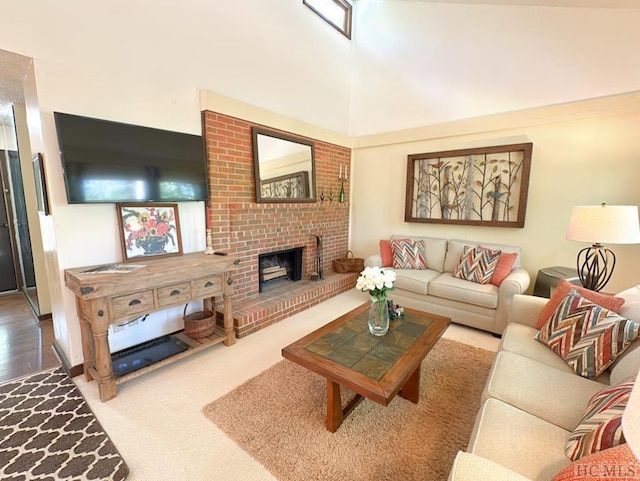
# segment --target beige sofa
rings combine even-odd
[[[640,341],[636,341],[612,366],[594,381],[576,375],[562,358],[534,338],[537,331],[534,327],[540,311],[548,300],[538,297],[517,295],[514,299],[510,321],[504,334],[484,391],[483,398],[466,453],[459,453],[452,466],[449,481],[494,481],[551,480],[557,472],[572,462],[565,454],[565,446],[572,431],[578,424],[584,414],[590,397],[610,384],[637,373],[640,368]],[[638,303],[625,302],[620,313],[624,317],[634,320],[638,318]]]
[[[394,289],[389,296],[397,304],[449,317],[455,323],[466,325],[501,335],[506,326],[513,296],[525,292],[530,282],[530,276],[522,266],[522,255],[519,247],[462,240],[394,235],[390,239],[402,239],[423,240],[425,247],[425,252],[428,270],[395,269],[397,276]],[[513,269],[499,287],[489,284],[480,284],[454,277],[452,273],[460,261],[465,245],[474,246],[478,244],[505,252],[518,254]],[[365,261],[365,266],[383,266],[380,254],[369,256]]]

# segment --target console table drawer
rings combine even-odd
[[[191,286],[190,282],[186,282],[177,284],[160,288],[157,289],[158,301],[158,306],[162,307],[175,304],[188,302],[191,298]]]
[[[216,276],[212,276],[195,280],[193,281],[194,287],[194,298],[207,297],[217,296],[222,295],[223,290],[222,285],[221,276],[217,275]]]
[[[153,293],[152,289],[132,294],[112,298],[113,318],[118,319],[152,311],[154,310]]]

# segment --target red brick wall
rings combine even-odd
[[[338,200],[340,184],[338,178],[340,166],[350,165],[351,149],[312,139],[315,145],[316,203],[256,203],[251,131],[252,125],[271,128],[206,110],[203,114],[203,130],[205,134],[209,169],[210,195],[209,220],[212,231],[214,249],[240,255],[241,263],[234,280],[235,293],[232,301],[237,302],[258,296],[258,255],[284,249],[304,246],[303,269],[303,278],[308,280],[314,270],[315,260],[315,234],[323,235],[324,253],[323,269],[325,273],[332,270],[332,260],[345,255],[348,244],[349,200],[348,185],[345,184],[346,202],[341,205]],[[333,202],[327,201],[331,190],[334,198]],[[325,194],[325,202],[320,202],[320,192]]]

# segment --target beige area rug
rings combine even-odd
[[[287,360],[282,361],[205,407],[204,412],[218,427],[282,481],[295,481],[303,479],[329,481],[446,480],[456,453],[466,448],[479,405],[481,394],[495,353],[442,338],[423,362],[420,399],[417,405],[396,396],[386,408],[366,399],[347,417],[336,433],[330,433],[325,429],[326,409],[326,379]]]

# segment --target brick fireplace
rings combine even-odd
[[[258,269],[259,271],[259,293],[263,292],[270,286],[274,284],[280,285],[284,282],[294,282],[302,280],[302,264],[303,248],[294,248],[267,253],[259,255]]]
[[[351,149],[318,140],[297,136],[301,139],[314,141],[317,203],[256,203],[252,149],[251,126],[271,128],[207,110],[203,114],[203,129],[206,141],[210,187],[209,220],[214,248],[240,256],[241,263],[234,277],[234,326],[237,336],[241,337],[303,310],[354,286],[356,274],[335,274],[332,270],[332,259],[344,257],[348,244],[349,206],[349,186],[345,183],[346,203],[336,202],[341,185],[338,179],[340,166],[350,165]],[[260,292],[259,256],[276,251],[302,248],[300,286],[286,294],[271,295]],[[322,265],[325,281],[314,282],[309,279],[316,270],[316,242],[318,234],[322,236]],[[324,202],[319,201],[321,192],[326,196]],[[333,202],[328,201],[329,194],[333,194]]]

